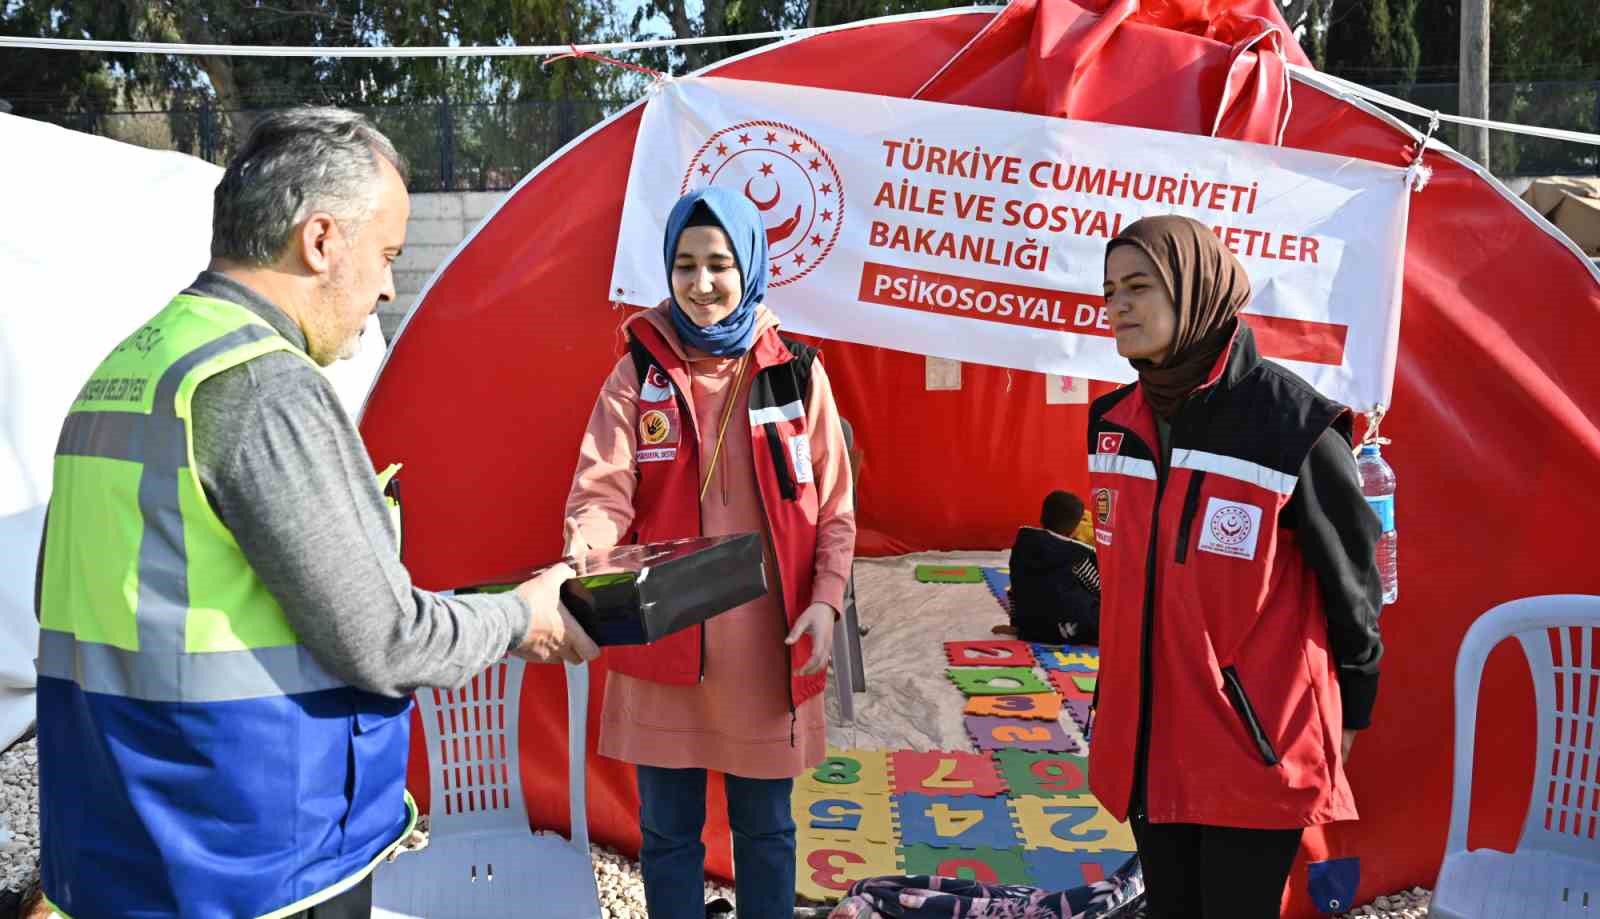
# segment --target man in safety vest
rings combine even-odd
[[[402,250],[409,211],[402,160],[390,142],[355,113],[300,108],[263,117],[228,167],[215,193],[211,266],[104,359],[73,402],[59,439],[39,574],[38,724],[42,885],[50,906],[71,919],[118,916],[291,917],[330,919],[370,915],[371,869],[411,832],[416,809],[404,791],[411,693],[417,686],[458,686],[508,652],[538,661],[593,659],[599,652],[557,601],[562,568],[501,594],[448,597],[416,589],[400,561],[398,523],[356,430],[318,366],[352,355],[369,314],[394,295],[392,265]]]

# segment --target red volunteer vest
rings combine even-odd
[[[1358,817],[1338,756],[1342,729],[1341,702],[1320,587],[1291,530],[1278,527],[1278,516],[1293,494],[1299,470],[1315,441],[1333,424],[1349,434],[1349,410],[1325,399],[1287,370],[1259,359],[1248,327],[1242,327],[1206,385],[1187,401],[1172,420],[1170,469],[1159,483],[1156,419],[1136,383],[1099,399],[1092,408],[1089,436],[1092,510],[1103,586],[1099,696],[1090,749],[1090,787],[1115,818],[1125,819],[1136,796],[1139,763],[1144,765],[1144,810],[1150,820],[1267,829],[1286,829]]]
[[[796,357],[774,329],[767,329],[752,344],[749,412],[756,474],[765,518],[769,552],[778,570],[767,572],[769,590],[781,591],[786,633],[811,602],[819,500],[812,472],[803,392],[792,363]],[[640,387],[637,416],[638,447],[636,457],[638,473],[630,542],[652,542],[702,535],[699,496],[701,469],[688,369],[655,326],[643,321],[631,324],[630,332],[652,359]],[[673,686],[698,683],[703,673],[704,628],[696,626],[648,645],[610,648],[606,654],[612,671]],[[824,690],[826,674],[798,677],[793,674],[812,654],[809,636],[790,647],[792,708]]]

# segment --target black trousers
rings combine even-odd
[[[372,908],[372,876],[370,872],[363,880],[350,889],[331,899],[318,904],[309,909],[292,915],[289,919],[370,919]]]
[[[1283,891],[1300,843],[1302,830],[1258,830],[1190,824],[1149,823],[1136,815],[1130,821],[1144,873],[1149,919],[1275,919],[1279,916]]]

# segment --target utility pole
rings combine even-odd
[[[1489,53],[1491,0],[1461,0],[1459,107],[1460,115],[1485,119],[1489,118]],[[1472,126],[1461,126],[1460,150],[1486,169],[1490,168],[1489,132],[1487,128]]]

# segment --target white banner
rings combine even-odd
[[[890,97],[721,78],[692,78],[666,83],[649,102],[636,140],[611,287],[612,300],[652,306],[668,295],[661,248],[666,216],[679,195],[710,183],[741,191],[765,214],[771,255],[768,302],[791,331],[971,362],[1119,382],[1133,379],[1131,367],[1116,351],[1102,297],[1104,245],[1121,228],[1144,216],[1177,212],[1210,225],[1249,271],[1256,296],[1246,312],[1263,354],[1285,364],[1333,398],[1362,409],[1390,401],[1409,197],[1404,169],[1302,150]]]

